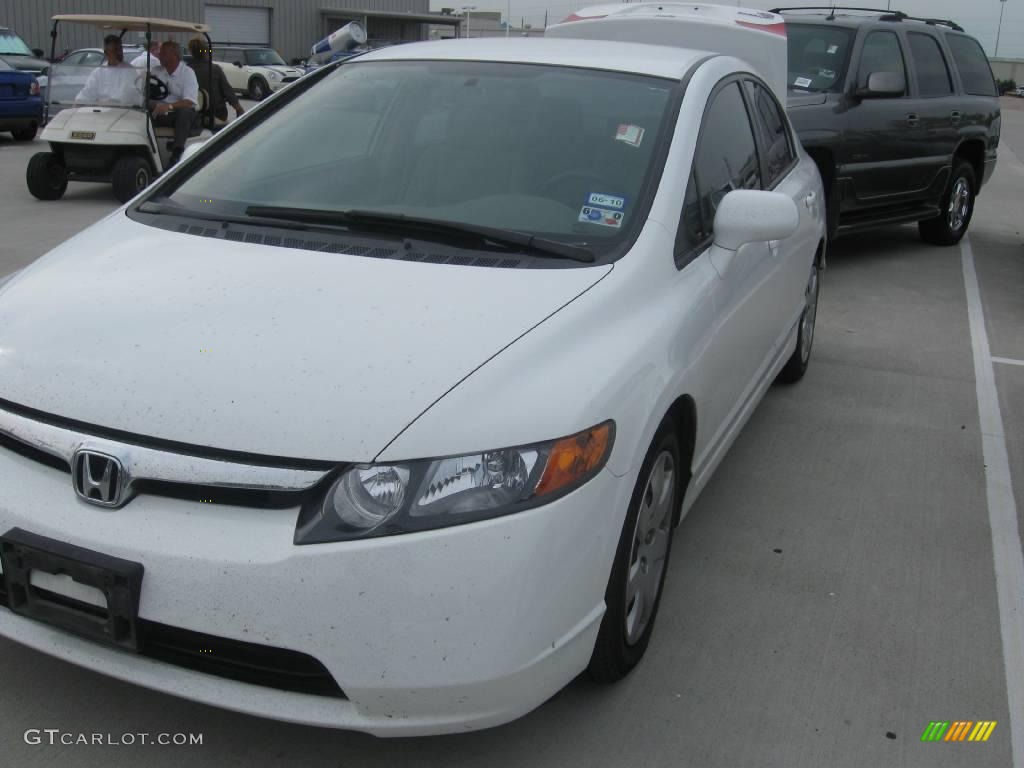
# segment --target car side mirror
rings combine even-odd
[[[784,239],[795,233],[799,224],[799,213],[796,205],[790,197],[780,192],[753,190],[734,190],[723,197],[717,209],[714,219],[714,245],[734,252],[747,243]]]
[[[233,62],[234,66],[241,68],[242,67],[242,63],[241,62],[236,60],[236,61]]]
[[[38,58],[42,58],[45,56],[45,52],[39,48],[33,48],[32,51],[33,55]]]
[[[857,95],[863,98],[892,98],[902,96],[906,90],[906,80],[902,74],[891,72],[871,72],[868,77],[866,86],[858,90]]]

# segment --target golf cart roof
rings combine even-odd
[[[76,14],[60,14],[52,17],[53,22],[66,22],[87,24],[101,28],[134,31],[173,32],[196,33],[208,33],[211,28],[205,24],[170,19],[112,15]]]

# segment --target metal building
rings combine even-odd
[[[56,13],[77,13],[141,15],[205,22],[211,26],[214,43],[269,45],[277,49],[286,60],[308,56],[312,44],[349,21],[358,20],[365,24],[371,42],[395,42],[428,39],[430,25],[440,24],[457,28],[460,19],[429,11],[429,0],[0,0],[0,26],[12,27],[31,47],[43,49],[49,56],[51,17]],[[96,30],[69,26],[61,30],[58,55],[62,50],[101,45]],[[130,32],[126,39],[136,40]]]

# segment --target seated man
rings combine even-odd
[[[198,38],[193,38],[188,45],[193,59],[190,65],[195,73],[200,88],[206,91],[209,101],[207,108],[217,120],[224,122],[228,119],[227,104],[231,104],[237,117],[242,115],[244,110],[237,96],[231,87],[221,67],[215,64],[211,65],[209,58],[210,52],[206,42]]]
[[[180,159],[195,120],[198,101],[198,84],[194,71],[183,63],[180,45],[172,40],[161,44],[160,55],[161,66],[153,71],[154,75],[167,86],[167,96],[153,108],[154,123],[158,126],[171,126],[175,129],[171,155],[168,167],[172,166]]]
[[[141,94],[136,84],[137,72],[131,65],[124,62],[121,39],[112,33],[104,38],[104,49],[105,61],[90,74],[83,88],[75,97],[75,104],[98,104],[122,106],[136,106],[141,103]]]

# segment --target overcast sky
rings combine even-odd
[[[994,51],[1001,4],[1005,6],[999,45],[999,57],[1024,58],[1024,0],[1008,0],[1004,5],[997,0],[892,0],[891,6],[912,15],[947,18],[957,22],[978,39],[991,56]],[[542,26],[547,9],[549,24],[562,20],[576,8],[599,4],[586,0],[511,0],[511,14],[514,25],[518,26],[523,17],[527,23]],[[444,7],[460,7],[474,4],[478,10],[495,10],[505,13],[507,0],[431,0],[431,9],[437,11]],[[721,4],[767,9],[778,6],[781,0],[742,0],[738,3],[721,0]],[[845,0],[837,4],[860,7],[884,7],[889,4],[884,0],[873,2],[860,2]],[[810,5],[814,2],[799,1],[784,3],[790,5]]]

